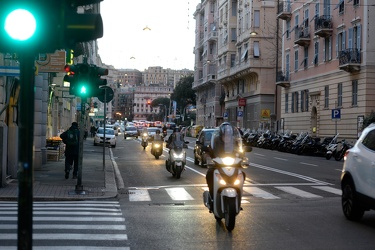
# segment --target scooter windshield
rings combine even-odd
[[[215,157],[222,157],[232,155],[239,151],[242,144],[241,138],[238,129],[230,125],[227,125],[217,131],[215,131],[211,139],[211,146],[214,152]]]

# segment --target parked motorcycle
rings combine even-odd
[[[341,141],[341,143],[342,145],[340,150],[338,151],[337,152],[334,158],[335,158],[336,161],[341,161],[343,158],[345,154],[348,149],[352,148],[352,144],[351,146],[348,142],[345,141],[345,139]]]
[[[213,158],[211,162],[208,166],[215,168],[213,176],[214,176],[213,183],[213,197],[211,197],[209,191],[205,191],[203,194],[203,201],[205,206],[214,214],[215,218],[218,222],[223,218],[225,218],[225,226],[229,232],[233,230],[235,226],[235,220],[241,209],[241,200],[243,191],[244,177],[245,176],[241,169],[246,167],[248,165],[247,158],[245,162],[243,158],[238,157],[238,154],[233,154],[230,156]],[[251,152],[251,146],[244,146],[243,149],[246,152]]]
[[[151,154],[154,155],[156,159],[159,159],[159,156],[161,156],[163,151],[163,141],[153,141],[152,143],[151,150]]]
[[[335,156],[337,152],[337,148],[338,144],[337,142],[337,138],[339,135],[339,133],[338,133],[332,138],[331,142],[327,145],[327,150],[325,154],[325,158],[328,160],[330,160],[332,156]]]
[[[168,145],[166,146],[170,148],[168,160],[167,158],[166,163],[166,167],[167,171],[171,173],[172,175],[178,179],[180,178],[182,173],[185,169],[186,161],[186,153],[184,149],[189,142],[188,141],[184,141],[182,140],[182,136],[176,136],[176,140],[171,143],[173,145]]]
[[[141,144],[144,149],[145,151],[145,149],[148,145],[148,135],[147,133],[143,133],[142,135],[142,139]]]

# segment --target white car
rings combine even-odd
[[[115,148],[116,146],[116,142],[117,142],[114,129],[112,128],[106,128],[105,131],[105,138],[106,136],[105,143],[107,145]],[[103,144],[104,134],[104,129],[103,127],[99,127],[96,132],[94,139],[94,146],[96,146],[100,144]]]
[[[364,129],[360,137],[352,148],[346,151],[344,158],[344,163],[341,176],[342,202],[342,207],[345,217],[350,220],[357,220],[361,219],[365,211],[372,209],[375,209],[375,144],[375,123],[373,123]]]

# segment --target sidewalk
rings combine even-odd
[[[82,170],[82,179],[81,183],[84,191],[76,190],[77,179],[72,179],[72,171],[70,171],[69,179],[65,179],[64,166],[65,158],[63,158],[58,161],[49,161],[39,169],[34,169],[34,175],[33,194],[34,200],[75,200],[96,199],[113,198],[117,196],[117,188],[115,178],[115,174],[112,162],[109,152],[110,148],[106,148],[105,163],[105,172],[103,169],[103,152],[102,147],[96,147],[94,149],[84,146]],[[0,187],[0,200],[18,200],[18,183],[17,179],[13,179],[6,187]],[[92,143],[92,138],[88,138],[83,144]]]

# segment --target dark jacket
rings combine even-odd
[[[77,135],[78,141],[77,145],[70,145],[66,144],[65,150],[65,154],[68,155],[78,155],[79,153],[79,143],[80,133],[78,127],[74,126],[71,126],[68,130],[74,131]],[[60,138],[63,140],[64,144],[67,137],[67,130],[60,135]]]

